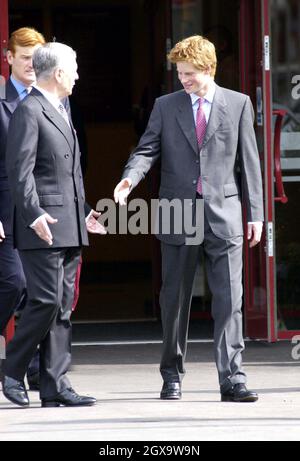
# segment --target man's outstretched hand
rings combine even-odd
[[[122,205],[126,205],[127,202],[127,198],[130,192],[131,188],[132,182],[130,178],[124,178],[124,179],[120,181],[114,190],[114,197],[115,203],[119,203],[122,207]]]
[[[86,225],[88,233],[104,235],[108,233],[107,232],[104,226],[100,223],[99,224],[98,218],[100,217],[101,213],[94,210],[92,210],[89,215],[86,219]]]

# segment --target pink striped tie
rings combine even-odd
[[[196,135],[198,143],[199,148],[199,152],[202,146],[204,139],[207,125],[206,120],[205,114],[203,108],[204,99],[203,98],[199,98],[199,106],[197,111],[196,122]],[[197,190],[198,194],[202,195],[202,185],[201,174],[198,179],[197,186]]]

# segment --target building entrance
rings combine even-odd
[[[65,42],[77,50],[80,78],[72,99],[73,116],[77,118],[83,147],[83,166],[86,170],[85,179],[88,200],[94,207],[99,199],[112,196],[114,187],[119,180],[124,163],[143,132],[155,98],[161,95],[179,88],[176,74],[166,60],[166,54],[175,42],[193,34],[205,35],[216,44],[218,60],[217,84],[250,94],[256,117],[255,126],[263,171],[266,220],[262,244],[251,252],[245,243],[244,288],[245,332],[247,336],[275,341],[279,338],[290,338],[300,331],[300,307],[298,255],[299,251],[298,221],[296,209],[299,189],[299,114],[300,80],[297,70],[300,42],[296,26],[300,11],[296,0],[186,0],[82,0],[44,1],[32,0],[29,4],[23,0],[0,0],[1,10],[0,34],[1,42],[1,72],[4,76],[7,69],[4,56],[7,33],[5,17],[9,20],[9,31],[22,26],[32,26],[44,33],[46,39]],[[110,235],[105,237],[91,238],[91,247],[85,250],[79,305],[73,319],[80,321],[156,320],[159,316],[160,262],[159,244],[152,236]],[[210,311],[210,296],[202,266],[199,264],[191,317],[206,322],[211,329]],[[152,198],[156,196],[159,184],[159,165],[137,189],[132,197]]]

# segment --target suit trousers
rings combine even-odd
[[[214,320],[214,347],[215,359],[219,377],[219,383],[222,391],[228,390],[233,384],[246,382],[246,376],[242,368],[242,353],[244,349],[242,326],[242,275],[243,237],[241,236],[224,240],[214,235],[205,217],[204,220],[204,240],[202,244],[204,255],[208,282],[212,295],[212,316]],[[191,301],[196,268],[200,260],[200,245],[183,245],[179,246],[162,243],[162,285],[160,298],[163,332],[163,346],[160,370],[164,381],[172,381],[181,382],[185,372],[184,365],[186,354]]]
[[[13,236],[10,234],[5,232],[6,238],[0,244],[0,335],[3,334],[8,322],[16,310],[21,307],[26,298],[26,283],[21,261],[17,250],[13,246]]]
[[[67,388],[71,387],[66,374],[71,364],[71,323],[70,319],[74,297],[74,285],[77,267],[80,259],[81,251],[80,247],[68,248],[25,250],[19,251],[27,281],[27,287],[28,299],[14,337],[8,345],[3,370],[5,375],[18,380],[23,380],[30,361],[36,351],[38,345],[40,345],[40,398],[52,398]]]

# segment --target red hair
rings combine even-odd
[[[14,55],[16,50],[16,46],[27,47],[32,47],[38,44],[44,45],[45,39],[43,35],[32,28],[24,27],[13,32],[10,37],[8,43],[8,50]]]

